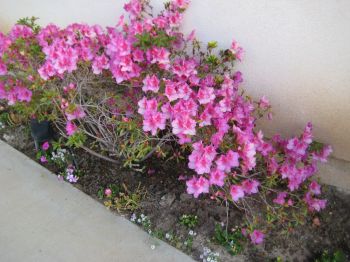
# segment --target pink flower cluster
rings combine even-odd
[[[258,117],[258,112],[267,112],[271,106],[265,95],[257,103],[242,96],[238,91],[238,86],[243,80],[240,72],[215,73],[209,70],[195,55],[177,56],[171,57],[169,48],[152,46],[145,50],[138,49],[135,45],[135,35],[147,32],[155,35],[162,30],[169,36],[177,36],[173,46],[174,50],[186,46],[193,37],[185,38],[177,29],[182,17],[181,9],[189,4],[181,1],[172,1],[169,9],[154,18],[143,18],[138,1],[132,1],[125,7],[130,15],[130,24],[121,21],[123,33],[113,33],[106,53],[114,63],[110,68],[118,83],[134,77],[140,77],[140,70],[148,72],[141,79],[144,96],[138,102],[138,112],[143,116],[143,130],[156,136],[161,129],[176,135],[180,144],[192,144],[192,151],[188,157],[188,167],[197,174],[187,181],[187,192],[197,197],[202,194],[209,193],[211,188],[236,202],[247,195],[258,193],[265,176],[276,175],[287,182],[287,188],[276,197],[275,203],[293,205],[293,199],[288,198],[287,190],[292,191],[298,190],[302,183],[306,183],[317,170],[315,161],[325,161],[332,149],[328,146],[320,151],[310,151],[312,140],[312,125],[308,123],[301,136],[286,140],[277,135],[271,139],[266,139],[261,131],[255,132],[255,123]],[[243,58],[243,48],[234,40],[228,51],[239,61]],[[313,194],[305,196],[305,202],[316,211],[319,204]],[[267,172],[250,179],[250,174],[255,173],[258,160],[266,167]],[[216,80],[223,76],[221,81]]]
[[[20,38],[30,40],[34,35],[32,29],[26,26],[22,25],[15,25],[7,35],[0,32],[0,77],[5,76],[7,77],[0,81],[0,99],[8,100],[7,101],[9,105],[13,105],[17,102],[30,102],[32,97],[32,91],[27,88],[25,83],[17,79],[13,79],[9,77],[8,66],[13,64],[16,59],[20,59],[22,61],[22,65],[25,69],[27,66],[27,62],[25,57],[17,50],[12,50],[11,47],[12,44],[16,43],[16,40]],[[5,54],[9,57],[6,62],[4,60]],[[29,83],[31,82],[31,78],[25,80]]]
[[[45,81],[54,76],[63,77],[63,74],[67,72],[70,73],[77,69],[79,62],[90,62],[92,65],[93,71],[95,74],[99,74],[105,69],[109,69],[109,59],[103,54],[99,53],[100,49],[104,47],[109,38],[101,27],[97,25],[93,26],[89,26],[84,24],[73,24],[63,29],[58,28],[56,25],[50,24],[41,30],[37,36],[37,39],[46,57],[45,63],[40,67],[39,72],[40,75]]]
[[[2,58],[4,54],[7,50],[11,44],[11,40],[6,36],[2,33],[0,31],[0,76],[6,75],[7,73],[7,67]]]
[[[64,106],[66,118],[67,118],[66,127],[66,132],[68,136],[70,136],[74,134],[78,129],[77,125],[73,122],[73,120],[77,120],[85,117],[86,115],[86,114],[82,108],[81,106],[75,106],[73,110],[69,109]],[[62,104],[61,107],[62,109]]]
[[[12,61],[4,61],[4,53],[11,49],[11,45],[19,38],[37,42],[42,49],[45,58],[37,72],[43,81],[55,78],[63,79],[81,66],[89,66],[94,74],[113,77],[118,84],[129,87],[134,92],[130,96],[137,104],[128,105],[128,112],[138,111],[139,117],[132,114],[123,115],[122,121],[126,122],[140,118],[143,131],[153,136],[167,134],[176,139],[178,143],[191,149],[188,155],[188,166],[193,174],[186,182],[187,192],[197,198],[203,194],[213,193],[213,196],[231,200],[237,204],[246,196],[259,193],[264,186],[264,181],[273,175],[278,181],[278,189],[270,191],[274,194],[273,204],[293,207],[294,202],[292,194],[301,189],[303,185],[308,185],[308,191],[302,196],[310,211],[319,211],[325,207],[326,201],[319,198],[321,193],[320,186],[315,182],[311,182],[311,178],[317,170],[317,161],[324,162],[332,151],[330,145],[317,150],[313,148],[312,124],[308,123],[300,136],[285,140],[276,134],[272,139],[265,138],[262,131],[256,130],[256,122],[262,113],[268,113],[271,107],[268,100],[264,95],[257,103],[239,91],[239,84],[243,81],[241,73],[233,70],[231,63],[236,60],[241,61],[243,57],[243,48],[234,40],[229,48],[215,56],[210,52],[202,52],[197,46],[193,32],[187,37],[179,31],[184,11],[189,4],[189,0],[171,0],[166,9],[155,16],[150,16],[143,0],[132,0],[123,7],[130,14],[127,22],[123,15],[116,26],[104,29],[98,25],[72,24],[62,29],[52,24],[45,27],[36,35],[28,26],[16,25],[7,36],[0,33],[0,76],[9,76],[7,63]],[[72,83],[63,87],[63,95],[59,97],[62,115],[66,120],[66,132],[69,137],[79,130],[77,124],[85,117],[84,105],[76,105],[70,101],[76,89],[81,87]],[[32,77],[23,82],[9,80],[0,82],[0,99],[6,99],[10,105],[19,102],[31,102],[32,91],[25,87],[33,81]],[[263,240],[265,234],[255,229],[250,235],[252,242],[259,245]],[[115,112],[119,112],[113,97],[107,100]],[[67,171],[67,179],[73,182],[77,180],[73,173]],[[21,57],[20,52],[12,52],[13,57]],[[140,40],[144,37],[150,41],[145,43]],[[28,67],[28,63],[23,63],[24,68]]]
[[[27,88],[20,85],[16,85],[14,86],[10,84],[8,86],[8,90],[3,82],[0,82],[0,99],[6,99],[9,105],[13,105],[17,102],[30,102],[32,97],[32,91]]]

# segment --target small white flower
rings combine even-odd
[[[137,220],[138,223],[141,223],[141,219],[139,217]]]
[[[135,222],[136,218],[136,214],[134,213],[133,213],[130,219],[132,222]]]
[[[203,253],[206,257],[211,251],[209,248],[205,247],[203,249]]]
[[[186,245],[187,247],[188,243],[187,241],[186,241],[184,241],[184,245]]]
[[[190,230],[188,234],[191,236],[195,235],[194,234],[194,231],[192,230]]]
[[[155,245],[151,245],[151,249],[154,250],[155,249]]]
[[[148,232],[150,234],[153,232],[149,229]]]
[[[170,239],[170,237],[171,237],[169,233],[166,233],[165,236],[166,239]]]

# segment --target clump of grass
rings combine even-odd
[[[135,211],[139,209],[141,201],[143,200],[147,193],[144,187],[142,187],[140,183],[136,189],[137,190],[131,191],[129,190],[125,184],[122,184],[122,188],[121,188],[117,186],[112,187],[114,186],[109,187],[112,191],[112,193],[107,199],[104,203],[104,205],[108,208],[116,209],[118,212]],[[104,193],[99,190],[98,194],[100,198],[103,194]]]
[[[242,242],[244,238],[242,233],[241,232],[238,228],[238,227],[232,229],[231,232],[227,230],[217,223],[215,227],[214,241],[219,244],[226,248],[227,251],[232,255],[236,255],[242,252],[243,249]]]
[[[191,229],[195,228],[198,224],[198,217],[195,215],[187,214],[185,214],[180,217],[180,224],[184,225],[186,228]]]

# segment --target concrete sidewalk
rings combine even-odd
[[[163,242],[150,238],[147,234],[127,220],[110,212],[103,206],[68,183],[58,181],[57,177],[41,166],[0,140],[0,260],[5,262],[20,261],[50,262],[54,261],[71,262],[90,261],[97,262],[102,261],[115,262],[158,262],[178,261],[185,262],[192,262],[191,258]],[[156,248],[152,251],[151,246],[155,244]]]

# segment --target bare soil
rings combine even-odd
[[[147,193],[140,204],[140,208],[136,213],[148,215],[154,228],[166,232],[172,232],[179,236],[186,236],[189,230],[179,223],[179,219],[182,214],[190,214],[197,215],[199,219],[198,225],[194,230],[197,234],[194,238],[192,250],[186,252],[196,260],[201,261],[199,257],[203,252],[203,247],[209,247],[214,251],[220,253],[220,261],[275,261],[278,256],[284,261],[312,261],[327,249],[330,253],[340,249],[350,260],[350,193],[342,192],[331,186],[326,186],[325,196],[328,200],[327,208],[322,212],[311,217],[306,225],[300,226],[288,234],[283,234],[278,230],[274,230],[267,235],[263,244],[259,246],[252,245],[247,241],[243,241],[244,250],[240,255],[232,256],[222,247],[214,243],[213,239],[215,224],[226,221],[226,206],[220,206],[214,201],[204,197],[196,199],[186,194],[184,181],[179,181],[179,175],[186,173],[185,163],[174,163],[170,162],[164,163],[153,159],[147,163],[146,172],[142,173],[126,169],[96,158],[80,150],[75,150],[76,157],[83,175],[75,186],[98,201],[103,202],[98,196],[98,192],[101,188],[105,188],[111,184],[120,185],[124,184],[131,193],[141,184]],[[6,128],[0,131],[1,138],[30,157],[35,159],[35,154],[34,144],[30,137],[28,128],[27,127]],[[241,227],[244,219],[242,212],[232,207],[229,216],[229,228]],[[58,172],[56,167],[50,166],[45,166],[54,172]],[[121,214],[129,218],[132,212],[125,212]],[[318,219],[319,223],[312,222],[314,218]],[[147,172],[151,168],[154,172]]]

